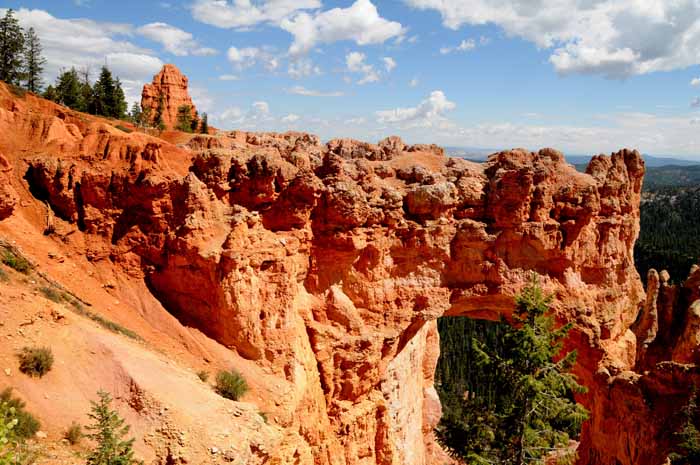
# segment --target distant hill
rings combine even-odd
[[[464,158],[474,161],[485,161],[489,155],[500,151],[502,149],[488,148],[460,147],[445,147],[446,154],[449,156]],[[676,167],[693,166],[700,166],[700,160],[691,160],[679,158],[661,156],[643,155],[647,168],[667,166],[671,165]],[[583,165],[584,169],[592,157],[591,155],[587,155],[565,154],[566,161],[577,166]]]

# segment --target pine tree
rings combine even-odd
[[[204,134],[208,134],[209,129],[208,126],[208,117],[207,113],[202,113],[202,115],[200,127],[200,133]]]
[[[105,65],[101,69],[100,75],[93,87],[93,96],[91,104],[89,108],[89,112],[96,115],[110,117],[117,111],[114,107],[116,87],[111,72]]]
[[[0,80],[4,81],[9,84],[18,85],[22,76],[22,56],[24,48],[24,34],[12,9],[8,9],[4,17],[0,21]]]
[[[46,61],[42,54],[42,48],[40,40],[33,27],[30,27],[24,37],[24,77],[26,84],[26,88],[30,91],[35,93],[40,92],[43,85],[42,75]]]
[[[191,121],[190,128],[190,132],[197,132],[200,123],[200,119],[197,111],[195,110]]]
[[[141,108],[141,109],[141,125],[144,127],[151,127],[152,125],[152,109],[149,107]]]
[[[56,90],[53,85],[49,85],[46,89],[43,94],[43,97],[48,100],[56,102],[58,101],[58,95]]]
[[[161,92],[158,97],[158,103],[155,114],[153,122],[154,126],[158,128],[161,132],[166,129],[166,126],[163,119],[164,105],[164,96]]]
[[[183,105],[178,108],[176,129],[180,131],[187,132],[191,132],[192,130],[193,117],[192,116],[192,107],[189,105]]]
[[[133,446],[134,438],[125,440],[130,428],[120,416],[117,412],[111,409],[111,397],[107,392],[98,391],[99,402],[92,401],[92,411],[88,416],[94,423],[85,428],[92,432],[85,436],[96,442],[96,448],[92,450],[87,459],[87,465],[130,465],[138,463],[134,458]]]
[[[80,84],[80,90],[82,106],[78,111],[88,112],[90,108],[91,103],[93,100],[93,89],[90,83],[90,70],[89,65],[85,67],[80,69],[78,73]]]
[[[142,126],[142,116],[143,112],[142,112],[140,104],[136,102],[134,102],[131,109],[129,116],[132,122],[138,126]]]
[[[111,102],[112,112],[109,116],[119,119],[123,119],[126,117],[128,106],[122,87],[120,79],[116,78],[114,81],[114,91],[111,97]]]
[[[70,70],[62,72],[57,79],[55,90],[55,101],[77,111],[87,111],[87,103],[84,99],[83,87],[79,79],[78,72],[72,67]]]
[[[685,422],[682,428],[676,435],[679,441],[676,451],[669,455],[672,465],[695,465],[700,463],[700,432],[696,426],[698,411],[698,407],[697,403],[698,397],[697,386],[693,386],[690,398],[683,410],[683,414],[685,418]]]
[[[481,371],[495,376],[493,400],[481,393],[467,393],[462,400],[462,414],[441,423],[436,431],[442,444],[457,457],[472,463],[497,463],[506,465],[543,464],[547,454],[567,444],[569,439],[578,435],[582,423],[587,417],[587,411],[580,405],[571,400],[574,393],[585,392],[570,371],[576,359],[576,352],[561,354],[563,341],[572,326],[565,325],[557,329],[553,317],[547,315],[552,298],[545,295],[534,280],[516,300],[516,307],[511,324],[503,320],[497,351],[474,338],[473,364]]]

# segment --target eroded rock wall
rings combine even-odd
[[[29,123],[24,108],[13,103],[0,112],[2,129],[20,133],[33,148],[21,156],[28,188],[63,220],[73,223],[91,237],[85,252],[91,260],[107,260],[134,277],[140,278],[171,313],[293,386],[282,401],[279,423],[289,434],[274,463],[357,464],[433,464],[445,460],[431,435],[441,411],[432,383],[439,347],[435,321],[444,314],[493,319],[512,310],[514,297],[535,271],[548,292],[554,293],[557,318],[575,323],[568,345],[580,352],[577,373],[590,392],[580,398],[593,412],[581,438],[582,463],[637,465],[652,445],[659,428],[638,426],[656,410],[643,401],[644,386],[663,384],[669,375],[641,378],[636,374],[638,336],[653,345],[653,321],[636,334],[630,330],[646,298],[631,255],[638,232],[639,198],[644,167],[639,153],[627,150],[593,158],[586,173],[579,173],[554,149],[531,152],[520,149],[494,154],[483,165],[447,157],[437,146],[408,146],[396,137],[372,144],[343,139],[321,144],[317,137],[301,133],[276,134],[235,132],[193,137],[187,150],[139,133],[126,134],[100,123],[87,125],[51,106],[51,116]],[[19,147],[3,143],[0,150],[19,153]],[[623,422],[611,414],[627,414]]]

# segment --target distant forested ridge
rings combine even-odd
[[[641,207],[640,235],[635,246],[635,265],[643,280],[651,267],[659,271],[663,269],[669,271],[672,281],[679,282],[686,278],[692,265],[700,262],[700,181],[693,188],[664,188],[654,192],[644,192]]]

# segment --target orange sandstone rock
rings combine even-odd
[[[177,124],[177,118],[178,110],[181,106],[186,105],[190,107],[193,115],[196,115],[196,109],[188,91],[188,78],[182,74],[176,66],[171,64],[166,64],[154,77],[152,83],[145,85],[142,92],[141,106],[145,110],[149,111],[154,123],[156,123],[159,113],[166,128],[173,129]]]

